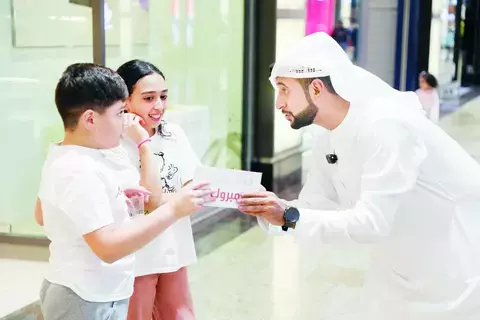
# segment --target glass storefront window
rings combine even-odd
[[[104,0],[104,25],[106,37],[106,65],[115,69],[124,62],[133,58],[144,59],[155,64],[165,73],[169,87],[169,109],[165,118],[182,126],[199,158],[206,165],[234,168],[241,168],[242,107],[243,87],[243,1],[229,0],[211,1],[179,0]],[[2,156],[2,192],[0,196],[0,233],[9,232],[16,235],[41,236],[44,232],[34,221],[33,212],[42,166],[50,142],[62,140],[64,127],[54,105],[54,87],[65,67],[74,62],[93,62],[92,9],[85,0],[48,0],[36,1],[0,1],[0,97],[6,113],[6,120],[0,129],[4,138],[3,149],[9,151],[10,157]]]
[[[42,167],[48,146],[53,141],[61,141],[63,134],[63,125],[54,105],[54,90],[59,77],[67,65],[81,61],[92,61],[92,31],[91,8],[71,3],[66,0],[23,1],[3,0],[0,5],[0,101],[4,111],[4,121],[0,127],[3,155],[1,159],[0,232],[10,232],[25,235],[43,235],[42,227],[37,226],[33,218],[33,212]]]
[[[205,165],[240,169],[241,165],[243,63],[243,38],[244,2],[236,0],[204,1],[190,0],[106,0],[110,19],[106,32],[106,65],[115,69],[130,59],[143,59],[154,64],[165,74],[169,91],[169,108],[165,115],[165,119],[181,126],[186,133],[197,155]]]

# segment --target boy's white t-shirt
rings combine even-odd
[[[190,218],[186,217],[179,220],[168,228],[145,247],[136,252],[135,275],[139,276],[151,274],[174,272],[197,261],[195,248]],[[151,138],[150,148],[154,154],[162,180],[164,193],[170,193],[178,191],[186,183],[193,179],[195,168],[201,164],[193,150],[184,132],[179,126],[169,123],[164,125],[164,132],[169,136],[163,137],[156,132]],[[140,163],[138,150],[135,144],[129,140],[124,139],[121,144],[127,151],[132,163],[139,169]]]
[[[125,197],[117,177],[116,164],[105,156],[102,151],[78,146],[67,146],[51,145],[42,172],[39,195],[42,205],[44,227],[47,237],[51,240],[50,249],[49,269],[46,278],[50,282],[68,287],[85,300],[95,302],[110,302],[128,298],[133,294],[134,271],[134,255],[129,255],[109,265],[97,257],[84,240],[84,235],[108,225],[128,223],[130,219]],[[139,179],[137,170],[127,170],[131,180]]]

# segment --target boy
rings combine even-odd
[[[68,319],[72,320],[95,319],[126,319],[128,300],[133,290],[133,280],[134,252],[145,245],[177,220],[194,212],[206,201],[210,192],[206,183],[198,183],[182,190],[162,206],[147,215],[142,215],[130,220],[125,195],[119,183],[114,167],[102,150],[111,149],[117,147],[124,128],[124,101],[128,94],[123,79],[110,69],[92,64],[73,64],[66,69],[58,83],[55,93],[55,102],[65,128],[64,140],[60,144],[52,145],[48,153],[42,173],[36,217],[41,217],[47,236],[51,241],[50,250],[50,267],[40,293],[42,311],[46,320]],[[145,139],[137,134],[137,145],[139,149],[148,144],[148,135]]]

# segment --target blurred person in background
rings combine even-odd
[[[348,29],[344,27],[343,22],[339,19],[336,23],[331,36],[342,48],[345,51],[347,51],[350,40],[350,33]]]
[[[419,89],[416,90],[416,93],[421,103],[427,117],[428,118],[435,123],[439,123],[440,109],[440,101],[437,89],[438,87],[438,82],[436,78],[431,74],[425,71],[422,71],[419,76]]]
[[[356,62],[358,58],[358,39],[359,27],[358,22],[356,18],[352,17],[351,20],[350,39],[353,52],[352,59],[353,62]]]

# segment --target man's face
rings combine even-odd
[[[83,125],[93,141],[98,149],[108,149],[118,147],[123,130],[125,107],[125,103],[122,101],[118,101],[106,109],[103,113],[99,113],[93,110],[87,110],[83,115]]]
[[[313,102],[310,96],[309,89],[305,90],[297,79],[278,77],[276,80],[276,108],[281,111],[290,123],[291,128],[298,129],[312,124],[317,114],[318,110],[317,106]]]

